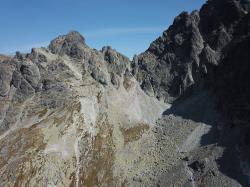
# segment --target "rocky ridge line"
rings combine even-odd
[[[248,186],[249,138],[249,81],[249,39],[250,29],[249,10],[250,4],[248,0],[210,0],[198,11],[194,11],[190,14],[184,12],[179,15],[161,37],[152,43],[147,51],[135,57],[132,62],[128,58],[108,46],[99,51],[88,47],[83,36],[74,31],[53,39],[48,48],[34,49],[28,54],[17,53],[13,58],[0,56],[0,98],[1,102],[0,113],[0,185],[21,186],[48,185],[71,186],[89,186],[100,185],[113,186],[122,185],[163,186],[167,185],[188,186],[204,185],[211,186]]]

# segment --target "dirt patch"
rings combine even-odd
[[[63,123],[64,121],[65,123],[66,117],[67,116],[63,116],[61,117],[54,117],[54,123],[57,127]]]
[[[123,85],[126,90],[128,90],[133,87],[135,83],[131,80],[127,78],[124,78]]]
[[[49,109],[45,108],[42,110],[37,112],[36,115],[38,115],[39,118],[41,118],[45,116],[48,111],[48,110]]]
[[[79,102],[75,103],[73,103],[69,108],[68,106],[68,110],[72,112],[75,111],[80,112],[81,110],[81,103]]]
[[[93,149],[89,155],[91,158],[90,162],[89,162],[87,167],[83,172],[82,170],[82,175],[80,178],[80,186],[97,186],[101,185],[114,186],[116,180],[114,179],[113,174],[113,170],[112,170],[114,159],[114,145],[112,135],[113,131],[112,128],[109,123],[106,116],[105,115],[105,120],[104,120],[99,124],[100,126],[100,130],[98,134],[94,138],[92,144],[93,142]]]
[[[39,151],[44,150],[46,145],[43,141],[44,139],[43,135],[41,131],[37,126],[39,124],[35,124],[29,128],[24,128],[12,133],[12,134],[0,142],[0,150],[5,150],[6,152],[0,154],[0,172],[2,181],[12,181],[13,186],[22,186],[28,183],[30,179],[36,175],[37,169],[32,163],[32,159]],[[10,165],[6,167],[6,165]]]
[[[149,125],[147,124],[139,124],[139,125],[128,129],[122,128],[120,128],[120,132],[121,131],[124,138],[124,144],[128,144],[127,143],[139,140],[145,132],[149,130]]]

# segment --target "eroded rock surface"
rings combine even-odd
[[[150,93],[160,99],[171,102],[184,93],[187,89],[193,85],[203,81],[205,77],[212,73],[214,67],[221,63],[231,47],[235,42],[241,40],[249,34],[249,21],[247,21],[249,14],[242,4],[247,4],[247,2],[233,0],[213,1],[210,0],[202,7],[200,11],[194,11],[191,13],[183,12],[178,16],[175,19],[172,25],[156,40],[151,44],[147,51],[134,58],[133,65],[135,68],[134,74],[144,90]]]

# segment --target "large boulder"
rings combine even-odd
[[[36,88],[39,82],[40,78],[40,73],[38,67],[33,63],[29,63],[21,65],[20,70],[21,73],[24,78],[33,88]]]

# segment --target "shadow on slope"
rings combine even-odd
[[[206,91],[201,91],[196,88],[190,88],[184,95],[175,101],[172,105],[172,107],[167,110],[162,114],[164,115],[168,115],[173,114],[171,115],[179,116],[185,119],[191,120],[198,123],[204,123],[211,126],[212,127],[209,134],[204,134],[200,143],[203,146],[211,144],[218,143],[219,139],[218,129],[217,129],[222,120],[220,115],[219,114],[215,109],[215,102],[213,97]]]
[[[198,123],[204,123],[211,126],[210,130],[207,134],[203,134],[200,141],[201,147],[213,144],[224,148],[223,154],[216,162],[221,173],[235,180],[239,183],[244,186],[248,186],[248,181],[247,177],[243,174],[239,157],[236,148],[239,143],[240,130],[235,127],[227,127],[226,123],[220,114],[216,109],[215,102],[215,98],[207,91],[202,90],[198,88],[190,88],[184,95],[175,101],[172,105],[172,107],[165,111],[162,115],[172,115],[181,117],[184,119],[191,120]]]

